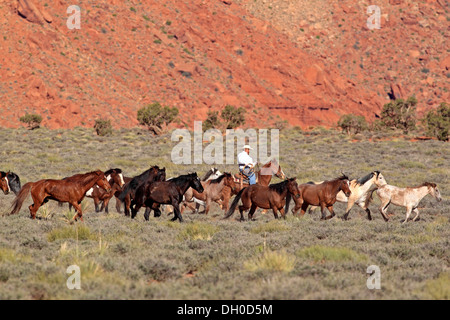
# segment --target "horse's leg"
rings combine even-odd
[[[325,220],[327,219],[326,216],[325,209],[325,205],[322,201],[320,204],[321,210],[321,220]]]
[[[348,220],[348,217],[349,213],[355,202],[355,198],[354,200],[351,196],[348,200],[346,211],[343,218],[345,219],[343,220]]]
[[[211,198],[209,197],[206,198],[205,214],[206,216],[209,212],[211,203]]]
[[[331,214],[332,215],[326,218],[328,220],[334,217],[335,215],[333,208],[333,206],[328,206],[327,208],[328,210]]]
[[[119,213],[121,213],[121,207],[122,203],[116,196],[116,203],[115,208],[116,206],[116,211]]]
[[[125,197],[124,202],[124,206],[125,216],[130,216],[130,212],[131,198],[129,194]]]
[[[95,197],[93,197],[94,204],[95,208],[95,212],[97,213],[100,212],[99,207],[99,198]]]
[[[306,212],[306,211],[308,207],[308,203],[304,202],[301,207],[301,210],[300,217],[303,217]]]
[[[108,205],[111,198],[110,199],[109,197],[105,199],[102,203],[102,208],[100,209],[101,211],[104,210],[105,212],[105,213],[109,214],[109,210]]]
[[[179,204],[176,200],[172,205],[174,209],[174,215],[175,215],[173,219],[171,220],[174,221],[177,219],[178,219],[182,224],[183,220],[179,207]]]
[[[420,220],[419,216],[419,212],[417,208],[417,207],[412,210],[415,214],[416,214],[412,221],[416,221],[419,217]]]
[[[313,214],[313,213],[317,208],[317,206],[311,206],[308,211],[309,214]]]
[[[406,209],[407,209],[406,213],[406,217],[403,223],[402,224],[406,223],[410,216],[412,211],[412,207],[411,206],[407,206]]]
[[[150,214],[153,206],[153,202],[149,201],[148,201],[144,204],[146,204],[146,208],[144,213],[144,217],[147,222],[149,219]],[[156,217],[156,212],[154,214]]]
[[[249,212],[248,216],[249,220],[252,220],[253,218],[253,216],[257,208],[258,207],[254,204],[252,204],[252,205]]]
[[[379,206],[379,210],[381,214],[385,221],[388,221],[389,219],[386,214],[385,212],[390,203],[390,199],[389,199],[382,201],[382,203],[380,207]]]
[[[73,220],[76,221],[77,221],[77,217],[79,217],[81,222],[82,220],[83,222],[82,213],[81,206],[79,205],[77,201],[73,201],[75,202],[70,202],[76,211],[77,213],[73,216]]]

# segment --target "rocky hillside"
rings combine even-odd
[[[402,1],[384,1],[391,12],[383,14],[382,29],[371,31],[364,25],[368,15],[364,10],[364,1],[320,1],[299,1],[266,0],[250,1],[211,0],[120,1],[80,0],[81,29],[68,29],[67,20],[73,13],[66,13],[73,1],[21,0],[0,0],[0,98],[0,127],[20,127],[19,117],[27,112],[42,114],[44,126],[51,128],[91,127],[97,118],[111,119],[115,127],[131,127],[137,125],[136,112],[143,105],[156,101],[179,108],[181,124],[192,128],[194,120],[204,120],[209,109],[219,110],[227,104],[246,107],[247,111],[247,125],[267,127],[282,118],[302,127],[335,124],[341,114],[352,112],[373,119],[387,100],[391,89],[396,96],[415,94],[421,103],[420,107],[430,107],[444,99],[448,100],[448,52],[444,42],[448,37],[448,14],[442,6],[442,0],[421,3],[413,13],[405,12],[407,4]]]

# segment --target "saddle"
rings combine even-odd
[[[250,184],[249,179],[245,174],[239,172],[233,175],[234,181],[234,182],[242,184]],[[258,178],[256,175],[256,182],[258,182]]]

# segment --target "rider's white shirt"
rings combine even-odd
[[[255,163],[252,158],[246,153],[248,152],[243,151],[242,152],[238,154],[237,159],[238,157],[238,164],[242,164],[246,165],[246,166],[250,164],[254,166],[256,165],[256,161]]]

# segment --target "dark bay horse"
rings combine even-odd
[[[67,202],[73,206],[77,212],[72,219],[76,220],[78,216],[82,221],[82,212],[80,204],[85,196],[86,192],[96,184],[108,191],[110,190],[110,186],[103,172],[99,170],[87,173],[75,175],[74,178],[70,177],[62,180],[48,179],[40,180],[36,182],[30,182],[25,184],[16,197],[12,204],[13,208],[10,214],[15,214],[19,212],[26,197],[27,197],[30,192],[34,203],[29,206],[30,213],[32,219],[35,219],[39,207],[50,200],[55,200],[61,202]]]
[[[297,213],[301,205],[301,216],[304,215],[309,205],[316,206],[320,206],[322,215],[321,220],[330,219],[335,216],[333,206],[336,201],[336,197],[339,191],[343,191],[346,197],[350,197],[351,193],[348,176],[342,175],[341,177],[318,184],[310,183],[301,184],[298,186],[301,196],[301,201],[297,203],[295,208],[293,209],[294,215]],[[324,209],[327,208],[331,214],[330,218],[326,216]]]
[[[4,172],[0,171],[0,177],[1,175],[0,184],[0,189],[3,191],[5,195],[12,191],[16,196],[19,192],[21,188],[21,184],[20,179],[18,175],[12,172],[8,171],[9,172]]]
[[[181,211],[182,213],[188,202],[195,197],[197,201],[199,200],[205,203],[205,214],[209,213],[211,202],[220,200],[222,196],[222,191],[225,186],[230,187],[234,192],[235,184],[234,179],[231,173],[226,172],[217,178],[206,181],[201,181],[204,191],[200,193],[195,190],[191,188],[186,192],[182,206]],[[195,211],[197,214],[198,210],[199,203],[197,203],[197,207]]]
[[[272,184],[268,186],[262,186],[257,184],[248,186],[249,187],[244,188],[237,194],[226,215],[225,219],[230,217],[234,212],[239,200],[242,199],[242,204],[239,208],[241,218],[239,219],[243,222],[244,218],[243,212],[249,209],[248,219],[251,220],[255,211],[259,207],[265,209],[272,209],[275,219],[278,219],[277,211],[279,211],[285,219],[285,204],[288,211],[289,207],[290,197],[299,198],[300,194],[296,180],[296,178],[292,178],[276,184]]]
[[[181,222],[183,221],[180,209],[180,205],[183,199],[183,196],[190,187],[200,193],[204,191],[202,184],[196,173],[189,173],[189,174],[180,176],[166,181],[146,182],[138,187],[131,205],[132,213],[131,217],[134,218],[139,210],[144,205],[149,209],[159,210],[159,205],[164,204],[169,204],[173,206],[174,212],[174,218],[170,219],[174,222],[177,218]],[[146,210],[144,217],[147,221],[149,218],[150,210]]]
[[[128,216],[130,215],[130,210],[131,200],[134,198],[136,190],[143,184],[148,182],[161,181],[166,181],[166,172],[165,168],[160,169],[158,166],[153,166],[139,175],[132,178],[129,182],[125,184],[123,190],[117,198],[122,202],[124,202],[125,208],[125,215]]]
[[[286,177],[281,167],[276,159],[272,159],[261,167],[261,169],[255,172],[257,179],[256,184],[263,186],[268,186],[273,176],[277,177],[284,180]],[[241,190],[245,187],[249,186],[249,184],[244,182],[240,173],[235,174],[235,186],[234,190],[227,186],[223,188],[221,202],[225,213],[228,211],[229,203],[232,196],[237,194]]]

